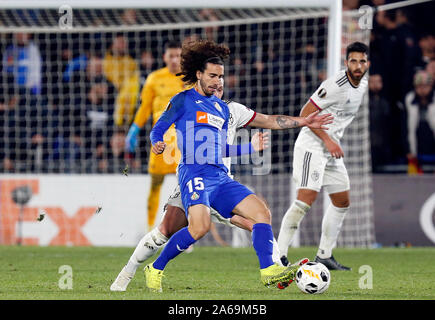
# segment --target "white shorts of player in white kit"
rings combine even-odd
[[[297,189],[309,189],[319,192],[323,186],[328,194],[332,194],[350,190],[350,184],[348,174],[342,158],[336,159],[326,152],[316,151],[295,146],[294,150],[293,163],[293,177]]]
[[[173,192],[170,196],[164,209],[164,215],[166,212],[166,205],[169,205],[177,207],[181,209],[185,212],[186,212],[182,202],[181,193],[179,185],[177,185],[177,186]],[[220,223],[231,227],[236,227],[230,221],[230,219],[225,218],[218,213],[217,211],[212,208],[210,208],[210,210],[211,220],[216,223]]]

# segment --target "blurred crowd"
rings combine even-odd
[[[296,42],[291,46],[304,49],[290,53],[281,48],[284,39],[301,39],[302,29],[297,28],[308,22],[271,23],[264,26],[250,26],[249,39],[240,40],[233,26],[226,27],[226,33],[219,28],[209,27],[180,34],[175,31],[148,32],[44,34],[17,33],[3,35],[0,44],[0,136],[0,172],[35,172],[102,173],[119,172],[124,166],[127,155],[124,150],[125,137],[139,104],[140,91],[149,73],[163,66],[161,59],[164,43],[175,36],[181,40],[203,37],[230,44],[234,59],[230,60],[225,80],[225,98],[240,101],[265,113],[282,112],[291,104],[297,112],[312,92],[326,76],[326,52],[324,40],[327,33],[325,19],[308,20],[317,39],[316,43]],[[371,62],[369,88],[372,165],[374,172],[387,172],[396,170],[391,168],[406,167],[409,173],[435,172],[435,101],[434,94],[435,64],[435,31],[429,14],[415,6],[400,9],[376,12],[370,42]],[[135,155],[134,170],[144,173],[148,159],[149,143],[147,130],[142,130],[139,148]],[[386,4],[384,0],[343,0],[343,10],[354,10],[365,4],[372,5]],[[285,142],[275,154],[284,154],[291,149],[291,133],[278,133],[281,140]],[[135,10],[127,9],[121,16],[123,25],[136,25]],[[213,10],[204,9],[200,13],[204,20],[218,20]],[[289,30],[275,37],[266,32],[275,26]],[[279,161],[289,163],[289,159],[280,157]],[[314,58],[316,62],[312,71]]]
[[[372,167],[375,172],[384,172],[389,167],[404,165],[408,165],[408,173],[435,172],[435,98],[434,94],[435,64],[435,26],[430,16],[431,10],[424,12],[424,6],[411,6],[394,10],[381,11],[377,12],[374,18],[370,44],[371,56],[371,63],[369,83],[371,141],[372,151]],[[386,0],[373,0],[368,4],[380,5],[387,4]]]

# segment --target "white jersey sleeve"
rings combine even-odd
[[[357,87],[353,86],[346,74],[345,70],[341,70],[340,72],[324,81],[314,93],[309,100],[321,111],[320,114],[326,113],[330,113],[334,118],[332,123],[328,125],[328,129],[327,134],[338,143],[343,136],[345,130],[354,119],[361,105],[368,86],[368,80],[364,76]],[[295,147],[299,147],[308,148],[312,151],[317,151],[329,154],[321,139],[317,136],[307,127],[303,127],[301,130],[295,143]]]
[[[344,91],[340,85],[342,83],[346,80],[347,82],[347,76],[345,72],[340,72],[337,76],[329,78],[321,83],[319,87],[313,94],[310,98],[310,101],[320,110],[324,110],[333,105],[341,104],[346,97],[343,95]]]
[[[256,112],[249,108],[239,103],[238,103],[232,101],[227,103],[230,113],[230,117],[228,122],[227,139],[227,144],[234,144],[236,133],[238,128],[241,128],[248,125],[256,116]],[[223,158],[223,162],[228,169],[228,174],[232,179],[231,170],[231,158],[227,157],[228,158]]]
[[[229,126],[233,126],[235,129],[247,126],[255,117],[256,116],[256,112],[242,104],[235,102],[232,101],[228,103],[228,104],[230,111],[230,115]]]

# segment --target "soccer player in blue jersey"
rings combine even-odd
[[[292,280],[299,266],[284,267],[274,264],[272,258],[273,237],[270,212],[264,203],[250,190],[238,182],[231,179],[227,174],[228,170],[221,158],[244,153],[241,147],[229,146],[226,142],[226,131],[228,127],[229,113],[228,105],[214,95],[224,77],[224,60],[229,56],[229,48],[207,40],[200,40],[194,42],[184,43],[182,50],[181,73],[186,84],[195,86],[178,94],[172,98],[166,109],[151,131],[152,151],[157,154],[163,153],[165,146],[163,135],[174,122],[177,132],[177,143],[183,155],[179,165],[179,183],[188,221],[188,226],[175,233],[168,242],[158,258],[152,263],[145,267],[146,284],[151,290],[161,292],[163,271],[168,262],[204,236],[211,228],[210,207],[215,208],[224,218],[230,218],[234,213],[253,222],[252,234],[253,246],[259,259],[261,280],[264,285],[268,286],[279,282]]]
[[[146,260],[157,253],[158,250],[164,247],[171,236],[181,229],[187,226],[188,222],[185,213],[185,209],[182,203],[180,189],[178,185],[169,197],[165,205],[162,219],[159,225],[143,236],[137,245],[133,253],[112,284],[110,288],[111,291],[126,291],[127,287],[134,276],[138,267]],[[231,119],[228,124],[227,142],[232,144],[235,140],[236,132],[238,128],[249,126],[271,129],[288,129],[306,125],[312,128],[318,128],[327,129],[326,125],[332,123],[332,117],[327,114],[318,117],[318,112],[314,112],[305,118],[282,115],[268,115],[256,112],[244,105],[233,101],[226,101],[230,111]],[[252,222],[238,215],[234,215],[229,219],[225,219],[215,210],[211,207],[210,214],[213,222],[222,224],[231,227],[238,227],[252,232]],[[268,138],[258,131],[251,139],[251,143],[253,147],[250,151],[257,152],[268,147]],[[276,241],[274,239],[273,252],[273,262],[281,264],[280,255]],[[228,170],[228,174],[232,179],[231,170],[231,158],[227,158],[223,160]],[[223,83],[218,89],[215,94],[218,98],[222,99],[223,93]],[[309,259],[305,259],[294,263],[301,264]]]

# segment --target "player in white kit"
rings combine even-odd
[[[126,265],[121,271],[109,289],[112,291],[125,291],[140,264],[155,254],[169,239],[173,234],[187,225],[187,220],[185,214],[185,209],[182,203],[180,189],[178,185],[172,194],[171,194],[165,207],[163,219],[159,226],[153,229],[142,238],[136,248]],[[232,101],[227,103],[230,111],[230,117],[228,125],[227,140],[229,144],[233,143],[235,139],[237,129],[248,126],[248,125],[268,129],[284,129],[295,128],[303,126],[326,129],[325,125],[329,125],[332,121],[333,117],[329,114],[318,115],[317,109],[304,117],[294,117],[282,115],[267,115],[259,113],[241,104]],[[239,227],[248,231],[252,231],[253,222],[240,216],[235,215],[229,219],[224,218],[214,209],[210,208],[211,217],[213,222],[221,223],[231,227]],[[268,136],[256,133],[251,143],[255,151],[259,151],[268,146]],[[275,240],[273,262],[280,262],[280,257],[277,245]],[[231,164],[231,158],[224,158],[223,160],[228,169],[228,174],[232,177],[230,170]],[[221,98],[223,94],[223,86],[217,89],[216,95]],[[301,261],[305,262],[309,259],[302,259]]]
[[[347,47],[345,64],[346,68],[324,81],[301,110],[301,116],[305,116],[316,110],[320,110],[320,114],[327,112],[334,116],[334,122],[329,127],[328,133],[321,129],[315,129],[304,127],[299,134],[294,147],[293,170],[293,177],[297,190],[297,198],[287,211],[282,221],[278,239],[279,250],[282,255],[281,260],[284,266],[288,263],[287,256],[288,248],[304,216],[311,207],[322,187],[326,189],[332,202],[324,214],[322,222],[322,231],[320,243],[315,261],[320,262],[332,270],[351,270],[336,261],[332,254],[332,250],[335,246],[345,216],[349,209],[350,202],[349,195],[350,186],[348,174],[343,159],[344,154],[340,144],[345,128],[352,122],[361,104],[369,82],[365,76],[370,64],[368,58],[368,48],[364,43],[354,42]]]

